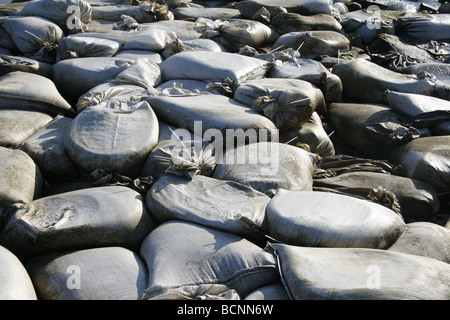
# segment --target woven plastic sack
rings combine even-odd
[[[83,250],[71,251],[39,256],[29,261],[26,267],[35,285],[37,294],[41,300],[140,300],[148,280],[148,272],[145,264],[136,253],[128,249],[119,246],[113,247],[91,248]]]
[[[65,140],[65,149],[71,159],[82,172],[89,174],[98,169],[109,170],[124,175],[132,175],[140,171],[140,167],[148,154],[158,142],[158,121],[153,110],[146,101],[125,103],[115,102],[107,102],[88,108],[80,113],[74,120]]]
[[[26,260],[39,255],[78,249],[86,249],[107,246],[120,246],[135,250],[139,247],[143,239],[154,227],[154,223],[145,208],[144,200],[140,194],[125,186],[107,186],[83,189],[40,198],[25,205],[19,206],[9,220],[1,234],[1,244],[21,258]]]
[[[208,300],[239,299],[255,289],[273,282],[279,279],[276,267],[276,262],[273,255],[255,244],[236,235],[211,228],[191,223],[179,221],[170,221],[158,226],[144,239],[140,251],[140,255],[147,264],[149,272],[149,282],[144,294],[144,299],[156,300],[161,299],[197,299]],[[178,268],[181,264],[185,268]]]
[[[106,39],[102,39],[93,37],[78,37],[75,35],[65,37],[59,42],[57,52],[57,61],[73,58],[90,57],[103,57],[114,56],[120,48],[120,44],[116,41]]]

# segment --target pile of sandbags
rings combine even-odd
[[[135,1],[103,0],[34,0],[0,7],[0,299],[81,300],[271,300],[306,299],[449,299],[450,146],[450,74],[446,6],[427,1],[372,0],[368,1],[288,0],[203,1],[199,0]]]

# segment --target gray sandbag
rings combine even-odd
[[[213,20],[218,20],[237,19],[241,18],[239,10],[235,8],[229,7],[204,7],[200,8],[194,7],[187,7],[181,6],[172,10],[174,17],[178,20],[195,21],[199,18],[203,18]]]
[[[200,38],[202,34],[195,30],[195,26],[196,26],[195,22],[191,21],[179,20],[162,20],[157,22],[147,23],[143,23],[139,25],[142,30],[149,29],[158,30],[158,32],[164,32],[167,34],[171,34],[172,39],[174,34],[176,38],[180,39],[187,38]]]
[[[450,100],[450,65],[447,63],[434,62],[436,63],[426,63],[412,64],[408,66],[401,69],[401,73],[417,75],[419,77],[431,77],[435,79],[436,85],[436,92],[435,96],[442,99]]]
[[[397,252],[428,257],[431,258],[448,263],[450,263],[450,231],[449,229],[431,222],[424,221],[422,222],[407,223],[404,231],[402,234],[393,245],[386,250]]]
[[[303,31],[286,33],[278,38],[272,46],[272,49],[282,50],[291,48],[299,51],[302,57],[314,59],[319,56],[326,55],[334,57],[338,57],[339,53],[344,53],[350,51],[350,41],[345,36],[338,32],[326,30],[315,30],[311,31]]]
[[[2,54],[6,54],[10,55],[12,54],[11,51],[17,51],[17,48],[14,42],[9,34],[4,29],[0,27],[0,48],[9,52],[10,53],[6,53],[2,52]]]
[[[258,21],[245,19],[231,19],[223,21],[218,19],[214,21],[202,18],[199,18],[196,22],[196,29],[201,33],[203,38],[211,38],[223,45],[232,52],[238,52],[239,49],[247,45],[257,49],[267,45],[273,44],[279,36],[272,28]]]
[[[292,32],[308,31],[321,30],[326,30],[340,32],[342,29],[342,25],[334,17],[329,14],[323,14],[305,15],[301,15],[297,13],[281,12],[280,13],[270,18],[270,25],[281,35]]]
[[[20,71],[15,71],[6,74],[0,78],[0,108],[30,110],[44,112],[50,115],[55,116],[60,113],[71,118],[75,116],[75,112],[69,103],[62,96],[53,82],[47,78],[36,74]]]
[[[372,59],[370,60],[382,66],[390,69],[394,71],[401,72],[402,68],[411,64],[426,63],[433,63],[439,61],[431,51],[416,45],[410,44],[402,38],[393,34],[380,33],[377,38],[372,41],[368,47],[368,51]]]
[[[407,14],[397,17],[395,22],[396,32],[399,32],[403,34],[407,37],[413,40],[426,42],[431,40],[436,41],[446,41],[450,40],[450,36],[448,32],[450,25],[450,14],[446,14],[442,13],[438,14],[425,14],[423,13],[417,14],[411,13],[413,14]]]
[[[25,267],[19,259],[12,253],[4,247],[0,246],[0,281],[1,285],[0,294],[0,300],[37,300],[36,292],[31,279]]]
[[[280,6],[290,12],[307,15],[320,14],[318,13],[333,14],[332,2],[325,0],[287,0],[246,0],[236,2],[235,7],[239,9],[242,15],[247,18],[252,19],[259,16],[261,9],[265,8],[271,16],[278,12]]]
[[[144,238],[156,226],[146,210],[143,197],[137,192],[125,186],[107,186],[83,189],[40,198],[25,205],[17,206],[17,208],[0,234],[1,244],[17,255],[21,259],[26,260],[40,255],[78,249],[87,249],[106,246],[121,246],[134,250],[139,247]]]
[[[448,192],[450,189],[450,154],[449,150],[450,142],[450,136],[433,136],[429,137],[424,137],[410,141],[406,144],[392,150],[389,155],[389,160],[394,164],[401,166],[400,172],[407,177],[423,181],[433,186],[439,192]]]
[[[135,63],[131,60],[113,57],[86,57],[82,58],[77,58],[62,60],[53,65],[53,81],[61,94],[69,102],[74,104],[78,101],[79,97],[94,87],[108,81],[113,80],[123,71]]]
[[[417,129],[411,126],[403,125],[400,115],[392,111],[391,108],[385,105],[372,103],[332,103],[328,109],[328,117],[336,132],[343,141],[355,149],[377,159],[386,159],[389,151],[398,146],[406,143],[421,136],[421,132]]]
[[[409,93],[405,93],[390,91],[388,90],[386,93],[389,106],[396,112],[407,117],[412,124],[418,127],[430,127],[443,122],[450,121],[450,101],[434,97],[419,94]]]
[[[187,222],[179,221],[169,221],[157,227],[144,239],[140,251],[140,255],[147,264],[149,272],[149,282],[144,294],[144,299],[158,300],[163,299],[208,299],[212,300],[235,299],[240,299],[256,289],[274,282],[279,278],[274,256],[262,248],[243,238],[226,232]]]
[[[336,190],[345,194],[359,196],[363,198],[372,200],[378,203],[388,206],[393,200],[390,194],[391,192],[398,202],[400,213],[406,222],[421,221],[428,221],[440,211],[440,202],[435,188],[425,182],[396,175],[376,172],[347,172],[334,177],[314,180],[314,189],[324,190],[329,189]]]
[[[222,162],[218,159],[215,171],[213,177],[219,179],[233,181],[249,186],[271,197],[275,195],[280,188],[289,190],[302,191],[312,191],[313,181],[312,177],[315,163],[318,159],[317,156],[303,149],[289,145],[276,142],[259,142],[246,145],[240,145],[233,149],[227,149],[223,156]]]
[[[120,44],[116,41],[105,39],[98,38],[94,37],[79,37],[75,35],[71,35],[63,38],[58,45],[57,52],[56,61],[60,61],[66,59],[86,57],[108,57],[113,56],[117,53],[120,48]]]
[[[162,76],[162,80],[165,81],[176,79],[188,79],[222,83],[228,78],[234,84],[247,80],[254,79],[265,75],[272,65],[272,63],[251,57],[240,55],[235,53],[223,52],[201,51],[195,51],[191,52],[181,52],[166,59],[160,65]]]
[[[427,78],[421,78],[415,75],[410,75],[396,72],[380,66],[364,59],[359,58],[357,59],[343,61],[335,65],[331,71],[341,79],[343,86],[343,95],[348,98],[356,101],[368,103],[377,103],[388,104],[385,91],[388,90],[400,92],[421,94],[430,96],[434,96],[436,87],[435,81]]]
[[[280,282],[276,282],[276,283],[265,286],[257,289],[253,291],[246,296],[245,296],[243,300],[290,300],[290,298],[286,291],[283,284]]]
[[[278,138],[278,133],[274,124],[268,119],[257,111],[235,100],[222,95],[212,94],[188,94],[190,95],[170,96],[150,96],[144,100],[149,102],[159,119],[178,128],[185,129],[208,141],[215,139],[213,144],[216,150],[216,155],[228,141],[238,136],[245,139],[247,135],[259,141],[261,137],[267,140],[274,140]]]
[[[30,58],[45,62],[51,63],[55,61],[57,45],[64,35],[63,30],[56,24],[51,21],[41,17],[31,16],[9,16],[0,18],[0,28],[4,29],[10,36],[20,53]]]
[[[204,81],[185,79],[175,79],[169,80],[164,82],[155,88],[163,95],[168,95],[172,96],[179,95],[183,95],[191,93],[198,93],[223,94],[223,92],[219,89],[213,89],[208,86],[209,83]]]
[[[0,167],[0,226],[7,221],[11,213],[9,210],[10,206],[17,203],[26,204],[40,197],[43,191],[44,183],[40,169],[33,160],[24,152],[20,150],[0,147],[0,163],[3,163]]]
[[[36,111],[5,109],[0,109],[0,146],[7,147],[16,147],[38,130],[54,119],[48,114]]]
[[[24,57],[0,54],[0,77],[7,73],[16,71],[20,71],[34,73],[51,79],[52,73],[52,66],[51,64]]]
[[[309,247],[362,248],[384,249],[390,246],[403,232],[405,224],[401,216],[393,211],[379,204],[345,195],[318,191],[292,191],[280,189],[268,204],[266,216],[267,220],[267,234],[277,240],[287,244]]]
[[[320,62],[311,59],[299,58],[295,56],[284,61],[282,60],[274,66],[268,71],[266,76],[269,78],[286,78],[303,80],[311,83],[321,89],[327,104],[340,100],[342,94],[343,88],[342,82],[340,78],[332,73]]]
[[[317,154],[322,157],[334,156],[335,152],[334,144],[325,130],[321,118],[315,110],[309,120],[297,128],[292,128],[284,132],[280,132],[279,137],[279,142],[284,143],[303,148],[308,151]]]
[[[138,3],[138,5],[118,4],[113,5],[95,6],[92,7],[92,19],[114,21],[118,21],[125,15],[133,18],[139,23],[149,23],[161,20],[173,20],[173,14],[168,11],[167,5],[161,4],[155,2],[145,1],[147,2]]]
[[[139,256],[131,250],[121,247],[103,247],[43,255],[32,259],[25,264],[35,287],[39,300],[140,300],[148,280],[148,272],[145,264]]]
[[[201,138],[195,136],[187,130],[174,127],[162,121],[158,121],[159,125],[159,137],[158,144],[154,147],[145,160],[142,166],[140,176],[145,177],[151,176],[156,181],[167,173],[192,178],[198,174],[209,176],[213,174],[216,163],[213,146]]]
[[[27,153],[36,163],[39,167],[45,179],[50,182],[61,181],[68,181],[73,180],[79,177],[78,169],[71,160],[65,151],[64,142],[72,124],[73,119],[59,115],[55,117],[52,121],[43,126],[37,130],[20,144],[18,148]]]
[[[280,79],[260,78],[262,79],[249,80],[245,81],[238,85],[234,92],[234,99],[238,101],[254,108],[271,120],[281,132],[300,126],[307,122],[316,110],[325,110],[325,100],[322,91],[317,87],[306,81],[295,79]]]
[[[241,236],[255,242],[258,238],[262,240],[265,233],[265,227],[264,223],[266,207],[270,200],[268,196],[251,188],[235,182],[221,180],[201,175],[197,175],[191,179],[174,175],[165,175],[155,182],[147,194],[145,200],[146,208],[157,222],[161,223],[171,220],[180,220],[194,223]]]
[[[133,32],[118,30],[112,30],[108,32],[98,32],[92,31],[90,32],[78,33],[76,37],[92,37],[117,41],[121,46],[121,50],[146,50],[160,52],[163,50],[167,41],[175,37],[175,36],[168,31],[158,28],[141,28],[140,30]]]
[[[172,39],[167,42],[165,48],[161,54],[164,59],[166,59],[171,56],[180,52],[187,51],[205,51],[226,52],[230,52],[227,48],[220,43],[211,39],[201,38],[188,38],[186,39]]]
[[[151,95],[151,93],[156,94],[154,87],[158,86],[161,82],[161,71],[158,65],[153,61],[149,59],[137,59],[131,66],[119,73],[116,77],[114,81],[117,83],[136,85],[140,86],[147,90]]]
[[[81,0],[34,0],[26,3],[19,14],[23,16],[37,16],[45,18],[54,22],[66,33],[77,33],[86,29],[86,24],[90,22],[92,11],[91,5],[87,1]]]
[[[120,50],[114,55],[115,57],[129,59],[134,60],[142,58],[150,59],[154,62],[159,65],[163,60],[163,59],[160,53],[152,51],[146,50],[131,50],[126,49],[128,50]]]
[[[136,102],[140,101],[142,97],[145,97],[149,95],[148,91],[141,86],[134,84],[121,83],[114,81],[117,79],[109,81],[100,84],[94,87],[79,97],[76,106],[77,113],[79,113],[88,107],[94,106],[106,101],[114,101],[125,102],[129,101]]]
[[[77,167],[83,172],[89,174],[98,169],[103,169],[126,175],[131,175],[140,171],[140,167],[148,154],[158,142],[158,120],[153,110],[147,102],[117,102],[112,101],[99,104],[84,110],[75,118],[69,132],[66,136],[64,145],[67,153]]]
[[[297,300],[448,300],[450,293],[450,265],[435,259],[385,250],[362,248],[311,248],[281,244],[273,244],[276,255],[280,262],[280,269],[282,280],[291,298]]]

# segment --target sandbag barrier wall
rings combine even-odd
[[[175,1],[132,3],[85,0],[37,0],[0,6],[0,267],[0,300],[104,300],[175,299],[272,300],[309,299],[450,299],[450,251],[449,196],[450,186],[450,70],[445,42],[449,33],[448,3],[397,1],[260,0],[226,1]],[[227,139],[227,130],[258,133],[235,144],[234,139]]]

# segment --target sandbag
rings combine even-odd
[[[35,111],[0,109],[0,146],[7,147],[16,147],[20,144],[35,132],[50,122],[53,118],[49,115],[45,113]]]
[[[307,122],[303,124],[299,127],[290,129],[284,132],[281,132],[279,136],[279,142],[288,144],[299,147],[323,157],[333,156],[335,153],[335,149],[332,141],[323,126],[322,120],[316,111],[315,111]]]
[[[87,1],[81,0],[34,0],[26,3],[19,14],[23,16],[37,16],[45,18],[54,22],[66,33],[77,33],[86,29],[86,24],[90,22],[92,11],[91,5]]]
[[[226,52],[230,51],[224,46],[220,43],[211,39],[201,38],[188,38],[186,39],[173,39],[166,43],[166,46],[161,54],[164,59],[166,59],[175,54],[185,51],[205,51]]]
[[[317,156],[300,148],[289,145],[276,142],[259,142],[246,145],[240,145],[233,149],[228,149],[224,154],[222,161],[218,160],[213,177],[218,179],[234,181],[251,187],[271,197],[275,195],[280,188],[298,191],[311,191],[313,183],[312,177],[314,165],[318,158]]]
[[[435,188],[424,182],[417,180],[391,174],[387,174],[376,172],[347,172],[334,177],[314,180],[314,191],[317,187],[321,190],[332,189],[350,195],[359,196],[390,207],[393,201],[391,193],[398,202],[399,207],[399,211],[405,222],[424,221],[428,221],[440,211],[440,203]]]
[[[303,300],[448,300],[450,292],[449,283],[450,265],[441,261],[434,259],[384,250],[361,248],[311,248],[281,244],[273,244],[277,256],[280,262],[280,270],[283,283],[292,299]]]
[[[60,113],[69,117],[74,117],[75,113],[71,106],[62,96],[53,82],[48,78],[35,74],[19,71],[14,71],[6,74],[0,78],[0,108],[10,108],[26,110],[30,110],[44,112],[50,115],[55,116]]]
[[[221,151],[226,144],[234,146],[233,139],[237,137],[244,139],[255,139],[252,141],[258,141],[261,139],[270,140],[274,140],[278,138],[278,133],[274,124],[268,119],[257,111],[235,100],[222,95],[210,94],[190,94],[192,95],[168,96],[150,96],[144,100],[149,102],[159,119],[178,128],[185,129],[208,141],[215,139],[213,143],[216,154]]]
[[[270,62],[229,52],[196,51],[194,52],[181,52],[166,59],[160,65],[162,76],[162,80],[165,81],[176,79],[187,79],[214,82],[224,82],[228,77],[233,84],[248,80],[254,79],[265,75],[272,65]]]
[[[17,203],[26,204],[40,197],[43,191],[44,183],[40,169],[30,157],[24,152],[20,150],[0,147],[0,163],[3,163],[0,167],[0,228],[6,222],[11,213],[9,210],[10,206]]]
[[[131,250],[120,247],[104,247],[42,255],[31,260],[25,265],[34,283],[39,300],[140,300],[148,280],[148,272],[145,264],[139,256]]]
[[[402,33],[412,40],[417,40],[426,42],[431,40],[436,41],[446,41],[450,40],[450,36],[448,32],[450,25],[450,14],[446,14],[442,13],[438,14],[426,14],[422,13],[418,14],[407,14],[397,17],[395,22],[396,32]]]
[[[153,221],[145,208],[144,200],[140,194],[130,188],[122,186],[107,186],[90,188],[59,194],[38,199],[17,208],[0,235],[2,245],[14,253],[23,261],[40,255],[78,249],[87,249],[106,246],[121,246],[135,250],[139,247],[143,239],[154,227]]]
[[[149,23],[161,20],[173,20],[173,14],[168,11],[167,5],[163,5],[156,2],[147,1],[136,5],[118,4],[114,5],[94,6],[92,8],[92,19],[115,21],[120,20],[125,15],[133,18],[139,23]]]
[[[392,91],[421,94],[430,96],[434,95],[436,86],[433,80],[425,78],[420,78],[414,75],[409,75],[400,73],[384,68],[364,59],[359,58],[357,59],[343,61],[335,65],[331,71],[341,79],[343,86],[343,95],[356,101],[371,103],[377,103],[388,104],[385,92],[388,89]]]
[[[243,19],[231,19],[223,21],[219,20],[212,21],[200,17],[196,22],[196,29],[201,33],[203,38],[211,38],[222,44],[232,52],[238,52],[239,49],[247,45],[257,49],[266,45],[271,45],[279,37],[278,33],[268,26],[258,21]]]
[[[0,57],[0,77],[7,73],[17,71],[21,71],[25,72],[34,73],[51,79],[52,73],[52,66],[51,64],[24,57],[1,54]]]
[[[277,33],[281,35],[292,32],[309,31],[322,30],[326,30],[340,32],[342,28],[341,24],[332,16],[329,14],[316,14],[308,16],[304,15],[301,15],[297,13],[282,12],[270,18],[270,25],[274,28]]]
[[[276,267],[276,262],[273,255],[247,240],[233,234],[183,221],[169,221],[155,228],[143,241],[140,251],[140,255],[147,264],[149,272],[149,282],[144,294],[144,299],[158,300],[163,299],[208,299],[212,300],[239,299],[257,288],[267,285],[279,279]]]
[[[407,117],[410,122],[417,127],[431,127],[440,123],[450,121],[450,101],[438,98],[412,93],[404,93],[391,91],[387,90],[386,94],[389,105],[394,111]]]
[[[0,296],[0,300],[37,300],[36,292],[30,277],[22,262],[12,253],[4,247],[0,246],[0,281],[1,285]]]
[[[152,51],[146,50],[119,50],[114,56],[118,58],[123,58],[133,60],[144,58],[152,60],[154,62],[159,65],[163,60],[163,59],[160,53]]]
[[[79,113],[88,107],[94,106],[106,101],[114,101],[125,102],[129,101],[136,102],[140,101],[142,97],[145,97],[149,94],[147,90],[141,86],[133,84],[121,83],[114,81],[117,79],[105,82],[94,87],[79,97],[76,106],[77,113]]]
[[[403,232],[405,224],[401,216],[382,205],[348,196],[326,192],[314,191],[292,191],[280,189],[268,204],[266,216],[267,220],[267,234],[277,240],[287,244],[309,247],[318,247],[365,248],[384,249],[391,245]]]
[[[395,252],[423,256],[431,258],[448,263],[450,263],[450,231],[449,229],[431,222],[424,221],[422,222],[407,223],[404,231],[402,234],[393,245],[388,248],[387,250]]]
[[[411,126],[402,125],[401,117],[387,106],[381,104],[367,103],[332,103],[328,109],[328,119],[335,129],[339,137],[346,143],[357,150],[378,159],[386,159],[389,151],[398,146],[406,143],[421,136],[421,132],[417,129]]]
[[[247,295],[244,299],[245,300],[290,300],[290,298],[286,291],[283,284],[280,282],[276,282],[278,283],[271,284],[260,288],[253,291]]]
[[[220,180],[202,175],[198,175],[191,179],[174,175],[166,175],[157,180],[146,195],[145,201],[146,207],[156,221],[162,223],[171,220],[180,220],[190,222],[235,234],[253,241],[264,239],[265,229],[264,221],[267,203],[271,200],[268,196],[249,187],[230,181]]]
[[[90,32],[78,33],[76,37],[92,37],[117,41],[121,46],[121,50],[146,50],[158,52],[163,50],[166,42],[175,37],[170,32],[157,28],[142,28],[135,32],[131,32],[120,30],[112,30],[109,32]]]
[[[350,50],[350,41],[343,35],[336,31],[322,30],[304,31],[286,33],[278,38],[272,46],[272,49],[282,50],[291,48],[291,49],[300,51],[301,57],[315,59],[316,57],[326,55],[334,57],[338,57],[339,53],[343,53]]]
[[[131,66],[119,73],[116,77],[114,81],[117,83],[136,85],[140,86],[147,90],[147,92],[151,93],[156,94],[154,87],[158,86],[161,82],[161,71],[158,65],[153,61],[149,59],[137,59]]]
[[[108,57],[113,56],[117,53],[120,48],[120,44],[116,41],[105,39],[93,37],[79,37],[75,35],[65,37],[59,42],[57,52],[56,61],[60,61],[66,59],[74,58],[91,57]]]
[[[297,79],[307,81],[321,89],[327,104],[340,100],[342,94],[343,88],[342,82],[340,78],[332,73],[319,62],[311,59],[301,58],[294,57],[290,59],[277,64],[268,71],[266,76],[269,78],[282,78]]]
[[[65,98],[71,103],[75,105],[80,96],[96,86],[108,81],[116,79],[117,75],[132,65],[134,62],[133,60],[111,57],[85,57],[63,60],[58,62],[53,65],[53,81],[61,94]]]
[[[158,121],[153,110],[146,101],[122,103],[107,102],[85,109],[75,118],[69,132],[66,137],[64,145],[67,153],[74,163],[81,171],[89,174],[98,169],[110,170],[123,175],[131,175],[140,171],[140,167],[148,154],[158,142]]]
[[[393,163],[401,166],[400,172],[410,178],[424,181],[436,188],[438,192],[448,192],[450,189],[450,154],[449,150],[450,142],[450,136],[433,136],[429,137],[424,137],[411,141],[408,143],[392,150],[389,155],[389,160]]]
[[[160,32],[164,32],[167,34],[173,33],[177,39],[190,38],[200,38],[202,34],[195,30],[195,22],[191,21],[179,20],[162,20],[157,22],[147,23],[143,23],[139,25],[142,30],[149,29],[156,29]]]
[[[234,92],[234,99],[238,101],[254,108],[271,120],[281,132],[300,126],[308,121],[315,110],[325,110],[325,100],[320,89],[306,81],[295,79],[275,79],[263,78],[259,79],[245,81],[238,86]]]
[[[438,62],[438,59],[430,52],[416,45],[410,44],[398,36],[389,34],[382,33],[375,39],[374,39],[368,47],[368,51],[371,57],[371,61],[382,66],[390,69],[394,71],[401,72],[402,68],[412,64],[431,63]]]
[[[64,35],[62,29],[54,23],[44,18],[33,16],[26,17],[20,16],[9,16],[0,18],[0,28],[4,29],[10,36],[20,53],[34,59],[45,62],[51,63],[55,61],[57,45]]]
[[[79,177],[78,169],[71,160],[65,151],[64,144],[64,140],[70,129],[73,119],[59,115],[50,122],[35,132],[21,143],[18,148],[27,153],[36,163],[39,167],[45,179],[52,182],[59,181],[68,181],[73,180]]]
[[[212,176],[216,163],[216,159],[214,155],[213,145],[212,145],[200,137],[197,137],[185,129],[173,127],[162,121],[158,121],[159,125],[159,137],[158,144],[154,147],[145,160],[142,166],[140,175],[143,177],[151,176],[155,181],[167,174],[172,174],[192,178],[198,174],[208,176]]]
[[[277,12],[279,7],[283,7],[289,12],[307,15],[320,14],[318,13],[332,14],[333,12],[332,4],[326,0],[287,0],[289,1],[281,0],[245,0],[245,1],[237,1],[235,5],[244,17],[252,19],[264,8],[272,15]]]
[[[181,6],[176,8],[172,11],[175,18],[178,20],[195,21],[199,18],[203,18],[213,20],[240,19],[240,11],[237,9],[229,7],[204,7],[200,8],[194,7],[187,7]]]
[[[204,81],[185,79],[175,79],[169,80],[164,82],[155,88],[163,95],[168,95],[172,96],[181,95],[185,95],[191,93],[198,93],[223,94],[223,92],[219,89],[213,89],[208,86],[209,83]]]

